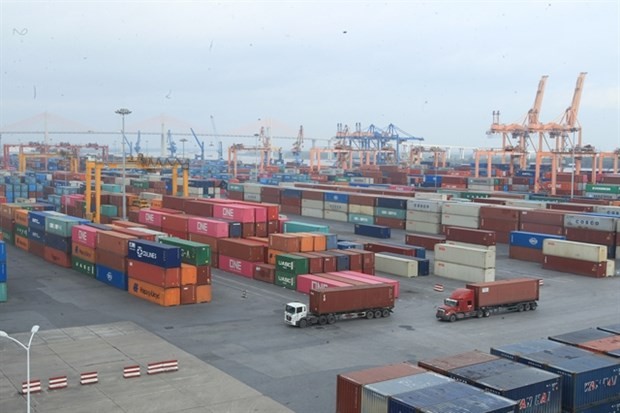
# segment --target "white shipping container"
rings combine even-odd
[[[359,183],[370,184],[374,183],[374,178],[368,177],[351,177],[350,180],[351,183]]]
[[[615,266],[615,260],[607,260],[606,272],[606,276],[609,277],[615,276],[616,275]]]
[[[444,244],[436,244],[434,250],[434,256],[435,260],[459,264],[486,269],[491,268],[495,268],[496,264],[496,251],[493,251],[481,248],[475,248],[456,245]]]
[[[564,226],[570,228],[578,228],[608,232],[614,232],[616,227],[616,219],[617,218],[583,214],[564,214]]]
[[[472,184],[468,184],[468,190],[474,191],[477,192],[493,192],[494,190],[494,186],[492,185],[484,185]]]
[[[256,183],[249,183],[247,182],[243,184],[244,192],[245,193],[251,193],[260,194],[261,192],[261,188],[263,185]]]
[[[141,199],[148,200],[161,200],[163,199],[163,195],[161,194],[150,192],[142,192],[139,194],[139,198]]]
[[[247,201],[257,202],[261,202],[261,194],[259,193],[244,192],[243,197],[244,200]]]
[[[407,210],[416,211],[435,213],[441,213],[442,209],[443,202],[438,200],[428,200],[415,198],[407,200]]]
[[[446,244],[460,246],[471,248],[482,249],[484,249],[495,252],[496,250],[496,245],[486,246],[477,244],[462,242],[450,240],[446,240],[445,243]]]
[[[442,213],[446,214],[455,215],[459,215],[471,217],[479,217],[480,213],[480,209],[483,205],[479,203],[467,202],[447,202],[443,204]]]
[[[433,234],[441,234],[441,224],[435,224],[416,221],[406,221],[406,230],[418,233]]]
[[[422,222],[437,224],[441,224],[441,213],[425,212],[410,210],[406,211],[406,220]]]
[[[620,207],[618,206],[609,206],[595,205],[594,208],[594,212],[601,214],[604,214],[620,218]]]
[[[474,217],[459,215],[445,214],[445,212],[442,216],[442,225],[465,227],[466,228],[479,229],[479,217]]]
[[[302,197],[301,203],[301,207],[304,208],[324,209],[324,204],[322,200],[304,199]]]
[[[439,261],[435,260],[434,265],[434,274],[441,277],[459,280],[461,281],[474,283],[481,282],[488,282],[495,281],[495,268],[487,269],[467,266],[465,265]]]
[[[349,213],[367,215],[374,215],[374,207],[372,206],[361,205],[355,204],[349,204]]]
[[[301,210],[301,215],[304,216],[316,218],[324,218],[324,214],[322,209],[308,208],[302,207]]]
[[[336,221],[347,222],[348,220],[348,214],[345,212],[336,211],[328,210],[324,210],[324,219],[334,220]]]
[[[418,276],[418,261],[405,258],[396,257],[379,253],[375,253],[375,270],[379,272],[410,278]]]
[[[536,201],[517,199],[506,199],[505,205],[508,206],[528,208],[535,209],[546,209],[547,202],[543,201]]]
[[[591,262],[600,263],[607,260],[607,247],[605,246],[573,241],[550,239],[545,239],[543,242],[543,254],[574,259]]]
[[[421,192],[418,192],[414,193],[414,198],[422,200],[424,199],[431,200],[439,200],[446,201],[450,198],[451,194],[445,193],[422,192]]]
[[[203,194],[203,188],[199,187],[188,187],[188,194],[191,195],[202,196]]]
[[[345,203],[333,202],[324,201],[324,210],[327,211],[338,211],[346,213],[349,212],[348,209],[348,204]]]

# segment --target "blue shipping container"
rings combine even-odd
[[[414,257],[406,257],[413,260],[414,260],[418,262],[418,276],[426,276],[430,275],[430,260],[426,258]]]
[[[44,230],[39,229],[31,227],[28,227],[28,240],[32,240],[45,244],[46,236],[46,234]]]
[[[614,337],[615,334],[598,329],[594,328],[587,329],[579,330],[559,335],[552,336],[548,337],[550,340],[565,344],[576,346],[582,343],[600,339]]]
[[[378,238],[391,238],[391,228],[384,226],[373,225],[361,224],[355,224],[354,231],[355,235],[360,235]]]
[[[181,250],[179,247],[146,240],[133,240],[128,242],[128,258],[149,264],[164,268],[176,268],[181,266]]]
[[[520,231],[511,231],[510,236],[510,245],[540,250],[543,248],[543,243],[544,239],[553,239],[564,240],[567,238],[563,236],[547,234],[530,232]]]
[[[520,363],[530,365],[560,375],[562,379],[562,408],[572,412],[608,400],[616,399],[620,393],[620,361],[605,356],[597,355],[581,349],[548,340],[536,340],[532,341],[499,347],[491,348],[491,353],[502,357],[511,358]]]
[[[4,241],[0,240],[0,262],[5,262],[6,260],[7,255],[6,252],[6,245]]]
[[[2,282],[3,283],[7,281],[7,269],[6,264],[5,262],[1,262],[0,265],[0,282]]]
[[[392,395],[389,400],[388,405],[388,412],[411,413],[417,413],[423,409],[425,412],[432,406],[450,401],[472,396],[480,391],[469,385],[455,381],[451,378],[446,381],[433,383],[427,386],[422,386],[406,391]],[[427,376],[430,373],[422,373]],[[416,376],[423,376],[421,374]]]
[[[63,237],[56,234],[46,233],[45,236],[45,244],[49,247],[61,251],[65,253],[70,253],[72,249],[72,237]]]
[[[122,290],[127,291],[128,287],[128,279],[126,274],[122,272],[110,268],[102,265],[96,264],[96,279],[104,283]]]
[[[324,234],[326,238],[326,248],[327,250],[336,249],[338,248],[338,239],[337,234],[333,234],[328,233]]]
[[[337,249],[345,250],[346,249],[363,249],[363,244],[358,243],[349,241],[338,241],[337,244]]]
[[[325,192],[324,195],[324,201],[329,202],[348,203],[349,196],[346,194],[330,192]]]
[[[37,230],[45,231],[45,219],[49,214],[44,211],[28,211],[28,226],[34,229],[39,229]]]
[[[396,198],[378,197],[376,200],[376,206],[379,207],[396,209],[400,209],[407,210],[407,199],[401,198]]]
[[[281,191],[281,195],[282,197],[293,198],[301,198],[302,191],[298,189],[297,189],[286,188]]]

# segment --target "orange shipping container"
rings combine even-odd
[[[70,254],[66,254],[58,250],[46,246],[44,249],[44,259],[49,262],[63,267],[70,268],[72,266]]]
[[[126,256],[128,248],[128,241],[135,239],[137,237],[119,233],[114,231],[97,231],[97,248],[108,251],[115,254]]]
[[[212,300],[212,286],[210,285],[199,285],[195,287],[196,297],[196,303],[200,303],[209,302]]]
[[[299,238],[300,236],[300,252],[310,252],[314,251],[314,237],[311,235],[306,233],[298,234]]]
[[[16,234],[14,238],[15,240],[15,246],[25,251],[29,251],[29,241],[27,238],[17,235]]]
[[[181,286],[189,285],[193,285],[197,283],[197,270],[196,266],[191,265],[183,263],[181,266]]]
[[[283,254],[287,253],[279,250],[271,249],[272,248],[268,249],[267,258],[267,263],[270,264],[275,265],[276,259],[276,255]]]
[[[180,304],[180,290],[178,287],[165,289],[133,278],[128,278],[128,291],[130,294],[162,306],[175,306]]]
[[[15,211],[15,223],[20,225],[27,226],[28,226],[28,210],[23,209],[19,209]]]
[[[130,259],[128,259],[128,270],[127,272],[129,277],[146,282],[150,284],[165,288],[179,287],[181,283],[181,271],[180,267],[169,268],[165,268]]]
[[[72,255],[83,260],[93,263],[96,263],[96,251],[94,248],[90,248],[74,242],[72,245]]]
[[[310,233],[310,234],[313,238],[313,251],[325,251],[327,247],[326,245],[327,243],[327,239],[325,235],[317,233]]]

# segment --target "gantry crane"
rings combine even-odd
[[[189,160],[185,159],[169,158],[158,158],[146,157],[140,153],[135,157],[125,158],[125,169],[159,170],[172,168],[172,195],[176,195],[178,178],[178,169],[181,168],[183,181],[183,196],[188,198],[189,192]],[[98,223],[100,222],[101,197],[101,175],[103,168],[118,169],[123,167],[123,163],[110,163],[99,161],[86,161],[86,167],[85,186],[86,218]],[[93,182],[94,177],[95,212],[91,212],[92,206]]]
[[[265,132],[265,127],[260,127],[260,133],[254,135],[257,140],[257,146],[246,146],[243,144],[234,144],[228,148],[228,173],[231,173],[231,168],[233,177],[237,177],[238,157],[238,153],[243,151],[248,152],[256,152],[259,156],[256,167],[258,172],[263,172],[267,166],[271,164],[271,153],[278,149],[271,146],[271,138]]]
[[[304,140],[303,125],[301,125],[298,134],[297,139],[293,144],[291,153],[294,155],[295,165],[299,166],[302,164],[301,155],[302,147],[303,149]]]
[[[110,148],[106,145],[100,145],[96,143],[89,143],[82,145],[73,145],[68,142],[62,142],[52,145],[35,142],[31,142],[24,144],[4,144],[4,168],[8,170],[11,148],[18,148],[18,171],[25,172],[27,168],[27,159],[44,159],[44,169],[47,170],[48,159],[55,158],[59,158],[69,161],[70,165],[70,171],[74,172],[78,172],[79,168],[80,153],[82,149],[101,151],[98,155],[101,160],[107,161]],[[28,148],[36,151],[28,153],[23,150]]]

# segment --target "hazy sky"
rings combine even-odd
[[[337,123],[384,127],[391,123],[414,135],[424,137],[427,144],[499,147],[502,140],[486,136],[494,110],[500,109],[502,123],[520,122],[532,105],[541,75],[550,75],[540,117],[544,122],[557,120],[570,103],[579,72],[587,72],[579,116],[585,142],[608,151],[620,146],[620,6],[618,1],[335,1],[0,1],[0,127],[4,130],[43,129],[42,121],[24,125],[22,121],[46,111],[94,130],[119,131],[121,121],[114,111],[125,106],[134,112],[126,118],[127,130],[158,131],[161,127],[155,117],[166,114],[166,129],[186,133],[189,127],[211,134],[211,114],[220,133],[240,131],[253,134],[265,119],[272,119],[272,135],[295,135],[302,124],[307,137],[329,138],[335,135]],[[50,129],[80,130],[80,126],[62,123],[49,125]],[[2,143],[17,141],[17,136],[4,133]],[[113,135],[99,139],[113,142]]]

